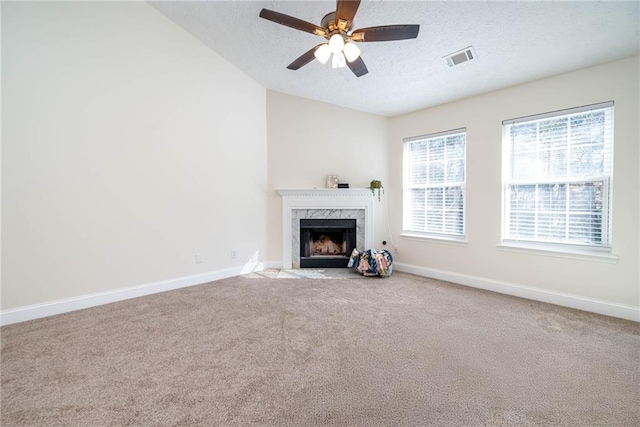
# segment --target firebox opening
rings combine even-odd
[[[348,262],[349,256],[351,252],[355,247],[356,241],[356,219],[300,219],[300,268],[345,268]]]
[[[345,256],[347,251],[346,246],[346,231],[312,231],[309,243],[309,252],[310,256]]]

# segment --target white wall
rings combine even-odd
[[[638,221],[640,197],[638,160],[639,156],[639,58],[635,57],[573,72],[397,117],[390,119],[389,176],[392,230],[401,249],[395,260],[411,265],[511,283],[636,307],[640,305],[640,284],[638,267],[640,234]],[[611,100],[615,101],[615,124],[613,196],[613,253],[619,257],[617,264],[500,251],[496,247],[501,238],[501,124],[502,120]],[[467,127],[467,246],[463,247],[397,237],[402,228],[402,166],[403,138],[453,129]]]
[[[386,185],[388,175],[387,162],[388,119],[387,118],[272,91],[267,91],[267,103],[269,178],[269,259],[282,262],[282,199],[275,189],[326,188],[326,175],[337,175],[340,182],[348,182],[351,188],[368,188],[371,180],[376,179]],[[381,240],[388,240],[387,224],[387,198],[385,193],[380,203],[376,201],[374,209],[374,240],[376,248],[382,249]]]
[[[266,90],[174,24],[145,2],[70,2],[18,3],[2,2],[2,140],[2,310],[246,265],[254,254],[266,252],[267,204]],[[203,263],[195,264],[195,253],[202,253]],[[230,249],[237,249],[238,259],[231,259]]]

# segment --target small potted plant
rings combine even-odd
[[[380,180],[372,180],[370,183],[370,189],[375,196],[375,192],[377,188],[378,194],[378,198],[379,202],[381,199],[380,197],[381,191],[383,195],[384,193],[384,188]]]

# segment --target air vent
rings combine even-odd
[[[468,47],[461,50],[448,55],[444,57],[446,61],[448,66],[451,67],[476,59],[476,54],[472,45]]]

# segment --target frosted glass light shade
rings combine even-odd
[[[360,55],[361,51],[360,50],[356,44],[352,42],[347,42],[344,46],[343,52],[345,57],[347,61],[352,62],[357,59]]]
[[[337,54],[338,56],[338,68],[341,68],[346,67],[346,60],[344,55],[342,52]]]
[[[319,47],[319,48],[315,50],[314,54],[317,60],[323,64],[326,64],[328,60],[331,55],[331,49],[329,45],[328,44],[324,44]]]
[[[335,34],[333,35],[332,35],[329,41],[329,46],[332,52],[335,54],[342,52],[342,50],[344,46],[344,40],[341,34]]]
[[[333,54],[332,63],[332,68],[339,68],[346,67],[346,60],[342,52],[338,52]]]

